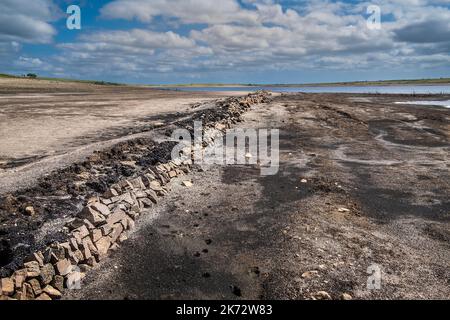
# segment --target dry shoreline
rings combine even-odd
[[[360,299],[381,298],[445,298],[450,296],[448,287],[450,255],[449,246],[449,154],[450,110],[444,108],[396,105],[392,102],[412,99],[405,95],[313,94],[281,94],[263,107],[255,108],[243,116],[241,127],[281,128],[281,165],[279,173],[273,177],[260,177],[253,168],[241,167],[216,167],[207,172],[193,172],[194,188],[189,190],[175,183],[168,199],[152,210],[159,213],[137,230],[132,239],[109,260],[102,264],[86,280],[86,287],[67,296],[75,298],[186,298],[311,299],[320,291],[326,291],[333,299],[339,299],[344,292]],[[74,148],[94,144],[94,149],[87,148],[82,156],[91,155],[88,161],[102,169],[120,164],[120,153],[135,155],[135,160],[156,162],[163,154],[141,154],[139,150],[152,145],[157,137],[166,134],[179,121],[190,119],[198,112],[215,112],[212,102],[220,96],[204,96],[200,93],[165,92],[160,94],[176,96],[173,104],[161,114],[161,109],[113,130],[101,140],[82,137],[82,143],[59,151],[62,156]],[[367,267],[373,262],[381,264],[386,273],[384,290],[368,292],[365,288]],[[147,101],[150,97],[141,96],[144,92],[102,88],[94,95],[117,95],[113,100],[129,95],[121,104],[122,108],[133,99]],[[51,180],[40,188],[56,191],[53,196],[41,201],[51,217],[52,210],[64,208],[65,200],[57,198],[59,185]],[[39,230],[41,217],[27,217],[18,211],[13,218],[21,221],[18,227],[35,225]],[[108,151],[105,157],[96,158],[92,151],[102,146],[107,150],[119,142],[114,152]],[[2,210],[0,236],[5,239],[4,225],[11,217],[10,210]],[[79,168],[73,165],[73,172],[60,178],[63,182],[79,179]],[[52,166],[32,168],[33,160],[29,172],[40,171],[36,178],[51,171]],[[68,157],[61,165],[65,168],[80,158]],[[240,288],[241,295],[237,296],[230,286]],[[33,195],[24,190],[21,195],[25,199]],[[177,108],[181,100],[187,105],[182,109]],[[38,232],[27,235],[31,242]],[[112,130],[108,127],[100,127],[99,131]],[[1,205],[5,208],[4,191]],[[24,170],[19,166],[10,170]],[[151,261],[162,261],[157,266]]]

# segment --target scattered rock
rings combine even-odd
[[[353,299],[351,295],[347,293],[343,293],[341,296],[341,300],[351,300]]]
[[[25,207],[24,211],[26,215],[30,216],[34,216],[36,214],[35,211],[34,207],[32,206],[29,206]]]
[[[301,277],[305,279],[309,279],[318,275],[318,271],[314,270],[310,271],[307,271],[302,274]]]
[[[313,293],[313,298],[317,299],[318,300],[332,300],[331,296],[325,291],[319,291],[314,294]]]
[[[194,184],[190,181],[184,181],[182,182],[183,186],[188,187],[192,187],[193,185]]]

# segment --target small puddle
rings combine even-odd
[[[445,100],[443,101],[411,101],[399,102],[395,102],[395,104],[400,104],[417,105],[421,105],[440,106],[450,109],[450,100]]]

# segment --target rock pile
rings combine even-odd
[[[191,148],[186,148],[182,151],[187,156],[187,160],[175,159],[149,168],[143,173],[135,177],[123,180],[110,186],[107,191],[88,200],[86,206],[73,218],[66,225],[68,232],[66,242],[55,242],[43,250],[34,253],[25,259],[23,265],[9,277],[0,279],[0,300],[32,300],[50,300],[60,298],[64,288],[77,288],[88,270],[94,267],[112,251],[118,248],[122,242],[126,240],[130,231],[134,228],[136,220],[145,210],[157,204],[160,197],[168,193],[166,186],[173,178],[189,173],[191,169]],[[239,120],[242,113],[254,104],[265,102],[270,94],[263,92],[259,92],[243,98],[234,98],[225,100],[220,106],[221,115],[210,113],[203,113],[202,117],[209,128],[224,130]]]

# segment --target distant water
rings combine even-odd
[[[450,94],[450,86],[434,85],[424,86],[410,85],[412,86],[404,85],[397,86],[328,86],[306,87],[272,87],[268,86],[250,87],[232,87],[234,86],[226,87],[178,87],[168,88],[168,89],[184,91],[206,91],[210,92],[219,91],[251,91],[266,90],[274,92],[293,92],[316,93],[374,93],[397,94],[442,94],[440,93]]]
[[[450,100],[446,100],[442,101],[414,101],[400,102],[396,102],[396,104],[404,104],[419,105],[423,105],[438,106],[442,106],[450,109]]]

